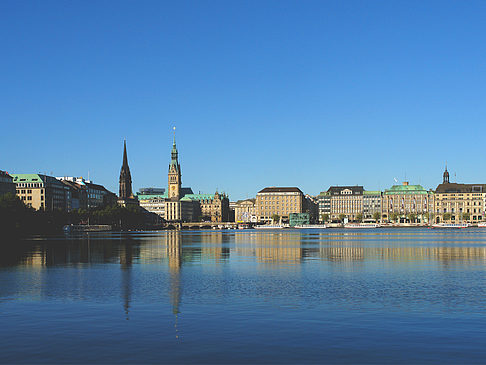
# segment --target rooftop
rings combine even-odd
[[[486,192],[486,184],[468,184],[448,183],[444,183],[438,185],[436,189],[436,193],[477,193]]]
[[[295,187],[267,187],[258,192],[259,193],[278,193],[297,192],[303,194],[303,193],[299,188]]]

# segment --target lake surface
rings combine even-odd
[[[461,230],[404,229],[243,231],[209,231],[104,233],[38,238],[13,244],[16,249],[8,249],[5,241],[0,256],[0,363],[335,363],[486,363],[486,230],[472,228]]]

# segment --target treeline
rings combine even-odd
[[[38,211],[25,205],[15,194],[9,193],[0,197],[0,231],[2,235],[11,236],[23,236],[37,234],[49,234],[61,232],[64,225],[71,224],[105,224],[112,225],[114,229],[128,230],[131,229],[144,229],[154,224],[154,216],[138,207],[123,207],[116,205],[96,209],[84,210],[75,210],[71,212],[67,212],[58,210],[48,211]]]

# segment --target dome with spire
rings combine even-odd
[[[448,184],[449,182],[449,173],[447,169],[447,163],[445,169],[445,170],[443,174],[443,182],[444,184]]]

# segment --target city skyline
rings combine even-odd
[[[0,35],[4,57],[0,61],[4,88],[0,92],[0,119],[8,131],[0,147],[0,169],[15,173],[38,173],[87,177],[117,192],[121,141],[127,138],[134,191],[147,186],[164,187],[172,125],[176,121],[184,185],[206,192],[226,191],[232,200],[252,197],[265,186],[297,186],[313,196],[333,185],[361,185],[370,190],[383,190],[405,179],[431,190],[438,185],[446,160],[454,182],[477,183],[485,180],[483,143],[486,90],[484,64],[486,49],[482,41],[484,2],[474,1],[463,4],[438,2],[349,3],[329,2],[202,3],[118,2],[115,10],[111,3],[87,4],[75,3],[65,4],[5,1],[1,5]]]

